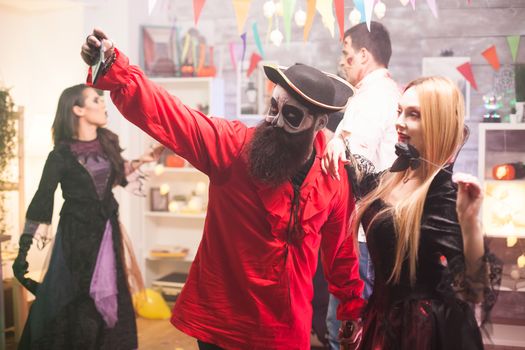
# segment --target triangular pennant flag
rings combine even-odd
[[[364,0],[364,5],[365,19],[367,26],[367,27],[370,32],[370,26],[373,10],[375,2],[375,0]]]
[[[151,15],[155,7],[157,0],[148,0],[148,15]]]
[[[415,10],[415,6],[416,0],[410,0],[413,10]]]
[[[257,25],[257,22],[254,22],[252,26],[253,36],[254,34],[254,40],[256,44],[258,50],[261,56],[264,58],[265,55],[264,52],[260,38]]]
[[[360,19],[360,23],[362,23],[366,21],[365,7],[364,0],[353,0],[355,7],[360,13],[361,15]]]
[[[335,20],[332,9],[333,0],[317,0],[316,3],[316,8],[317,10],[320,14],[322,18],[322,22],[324,26],[328,29],[332,37],[334,37],[334,24]]]
[[[247,77],[251,77],[250,76],[257,67],[258,63],[261,61],[262,57],[256,53],[252,53],[251,57],[250,58],[250,64],[247,73]]]
[[[513,36],[507,36],[507,40],[509,47],[510,48],[513,61],[514,63],[516,60],[520,41],[520,37],[519,35],[515,35]]]
[[[476,91],[477,89],[477,85],[474,76],[472,72],[471,63],[469,62],[465,62],[465,63],[455,68],[457,68],[457,69],[463,76],[472,86]]]
[[[313,21],[315,14],[316,4],[316,0],[307,0],[307,17],[306,22],[304,28],[303,37],[304,41],[307,41],[313,22]]]
[[[245,57],[246,49],[246,32],[242,34],[241,35],[242,43],[242,47],[241,62],[243,62]]]
[[[345,28],[344,27],[344,0],[334,0],[335,10],[336,15],[339,28],[340,38],[341,42],[343,40]],[[373,1],[375,0],[370,0]]]
[[[235,43],[231,42],[229,44],[230,57],[232,65],[235,71],[237,68],[236,58],[235,49]]]
[[[243,33],[244,26],[247,19],[248,14],[251,0],[232,0],[236,17],[238,30],[238,33],[241,34]]]
[[[431,11],[435,18],[438,18],[438,14],[436,0],[427,0],[427,4],[429,7]]]
[[[205,0],[193,0],[194,14],[194,22],[196,26],[205,2]]]
[[[283,19],[285,32],[285,36],[287,44],[291,43],[290,42],[291,36],[291,26],[292,16],[294,12],[295,4],[296,0],[282,0],[283,12]]]
[[[493,67],[494,70],[498,71],[500,67],[500,63],[497,54],[495,44],[490,47],[481,53],[492,67]]]

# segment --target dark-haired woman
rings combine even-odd
[[[137,339],[135,317],[128,282],[124,252],[126,247],[118,219],[118,205],[112,193],[112,187],[127,185],[126,177],[145,162],[157,159],[160,147],[144,155],[138,160],[128,162],[123,159],[117,135],[102,127],[108,122],[104,100],[92,87],[82,84],[66,88],[60,97],[52,129],[55,146],[47,158],[39,186],[26,213],[26,223],[20,239],[20,251],[12,267],[16,277],[36,298],[33,304],[19,345],[19,349],[137,349]],[[26,277],[28,266],[26,259],[28,250],[43,224],[51,224],[54,194],[59,183],[61,187],[64,201],[47,271],[41,284]]]

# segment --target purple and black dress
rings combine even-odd
[[[57,145],[47,159],[38,189],[27,211],[24,234],[34,234],[39,223],[51,223],[53,208],[53,201],[56,188],[60,183],[64,201],[47,272],[42,282],[36,289],[36,298],[33,304],[19,345],[19,349],[137,349],[137,337],[135,316],[126,275],[123,241],[118,219],[118,205],[112,193],[112,187],[126,183],[115,183],[115,172],[98,138],[88,142],[74,141]]]

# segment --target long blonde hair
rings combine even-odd
[[[420,106],[420,116],[424,142],[423,149],[419,150],[421,157],[441,167],[449,163],[462,145],[464,125],[464,103],[462,94],[454,83],[448,78],[434,76],[419,78],[409,83],[405,91],[413,87],[418,95]],[[411,284],[415,281],[421,222],[425,201],[429,187],[440,168],[421,161],[420,172],[422,184],[415,190],[402,199],[392,208],[387,208],[376,214],[372,221],[385,214],[392,213],[394,222],[397,240],[395,264],[389,282],[399,283],[404,260],[408,258]],[[409,170],[397,174],[386,172],[380,179],[378,187],[363,198],[358,204],[354,215],[352,225],[355,233],[365,211],[377,199],[386,198],[401,181]]]

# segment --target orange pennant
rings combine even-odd
[[[495,45],[493,45],[490,47],[481,53],[482,54],[488,62],[488,63],[492,65],[493,69],[497,71],[499,70],[500,66],[499,58],[498,58]]]
[[[196,26],[205,2],[205,0],[193,0],[194,14],[194,22]]]
[[[307,19],[305,24],[304,29],[303,35],[304,41],[307,41],[313,22],[316,10],[316,0],[307,0]]]
[[[247,77],[251,77],[250,76],[257,67],[258,63],[260,62],[262,58],[259,54],[253,52],[250,58],[250,65],[247,72]]]
[[[238,31],[239,35],[243,33],[244,32],[244,28],[248,15],[251,0],[232,0],[235,12],[237,23]]]
[[[334,0],[335,10],[338,23],[340,32],[340,40],[342,41],[344,37],[344,0]]]
[[[469,62],[465,62],[465,63],[455,68],[457,68],[457,69],[465,78],[472,86],[476,91],[477,89],[477,85],[474,76],[472,72],[471,63]]]

